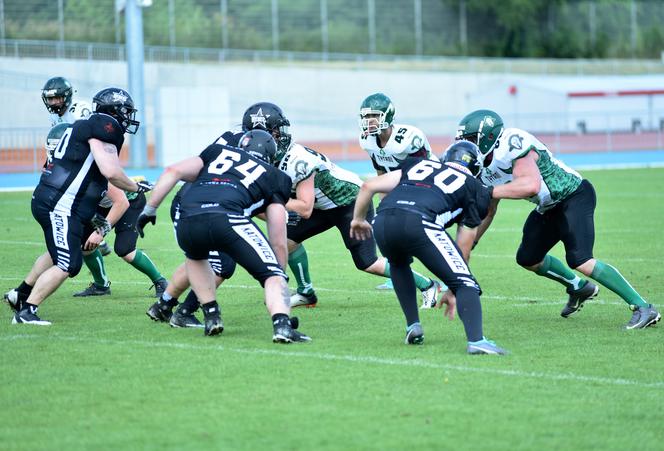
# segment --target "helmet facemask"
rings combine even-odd
[[[372,108],[365,108],[360,110],[359,125],[362,131],[363,136],[379,135],[384,130],[390,127],[391,124],[387,122],[386,118],[387,114],[385,111],[370,109]]]
[[[291,144],[292,140],[292,136],[289,131],[289,125],[283,125],[271,130],[271,134],[276,142],[277,146],[277,150],[274,163],[277,164],[281,161],[288,150]]]

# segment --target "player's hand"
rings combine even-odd
[[[96,212],[91,221],[93,228],[97,230],[102,237],[106,236],[110,231],[112,227],[108,220],[103,216]]]
[[[445,306],[444,316],[450,320],[454,320],[456,311],[456,298],[453,292],[448,288],[443,294],[439,302],[434,307],[441,309],[444,304]]]
[[[146,205],[142,213],[138,217],[136,226],[136,230],[141,238],[145,237],[144,236],[144,227],[149,223],[155,226],[156,222],[156,212],[155,208]]]
[[[364,219],[360,220],[353,219],[351,222],[350,234],[351,238],[358,240],[366,240],[371,238],[372,234],[372,227],[370,223]]]
[[[86,241],[83,247],[83,250],[87,251],[91,251],[97,248],[99,245],[103,240],[103,237],[96,229],[89,237]]]
[[[289,226],[295,226],[299,223],[302,218],[297,212],[291,211],[287,211],[288,215],[287,224]]]
[[[154,187],[154,184],[148,181],[142,180],[144,181],[137,181],[138,188],[136,192],[140,194],[143,193],[151,191]]]

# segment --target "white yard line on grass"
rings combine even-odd
[[[211,345],[207,343],[201,346],[191,344],[134,340],[125,341],[71,336],[50,333],[46,335],[37,335],[17,334],[0,337],[0,340],[8,341],[26,339],[40,339],[49,340],[56,339],[67,341],[125,346],[129,345],[150,348],[164,348],[194,350],[207,350],[211,349],[242,354],[266,355],[271,356],[286,356],[310,359],[391,366],[401,366],[412,369],[414,367],[468,373],[477,373],[524,379],[564,381],[570,381],[582,383],[595,383],[607,385],[641,387],[645,388],[664,389],[664,381],[646,382],[632,379],[616,378],[568,373],[553,373],[491,368],[475,366],[457,365],[429,362],[419,359],[405,359],[383,358],[367,356],[288,351],[281,349],[265,349],[234,347],[226,345]]]

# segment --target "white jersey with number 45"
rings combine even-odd
[[[351,204],[356,198],[362,183],[361,179],[354,173],[339,167],[332,162],[324,155],[300,144],[292,143],[277,167],[290,176],[292,181],[292,193],[296,192],[297,185],[303,180],[314,174],[315,201],[314,209],[326,210]]]
[[[359,141],[360,146],[369,154],[375,169],[387,172],[393,171],[399,169],[404,160],[410,156],[416,156],[429,159],[438,160],[431,152],[431,147],[425,135],[419,128],[409,125],[395,123],[392,126],[392,132],[385,146],[381,148],[378,143],[378,136],[374,135],[360,136]]]
[[[69,108],[63,116],[53,113],[49,113],[49,117],[51,122],[51,127],[61,123],[73,123],[77,120],[82,119],[89,117],[92,112],[92,109],[89,103],[82,101],[73,102]]]
[[[552,207],[575,191],[582,181],[581,175],[555,158],[545,145],[533,135],[523,130],[515,128],[507,128],[503,132],[496,143],[491,163],[481,171],[480,179],[486,186],[495,186],[511,182],[514,162],[519,159],[526,156],[530,151],[534,151],[538,154],[537,164],[542,181],[539,193],[528,200],[536,204],[538,212],[544,212]]]

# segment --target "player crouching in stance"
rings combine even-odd
[[[289,318],[290,310],[289,293],[283,269],[287,263],[286,228],[287,213],[284,207],[290,196],[291,179],[272,165],[277,150],[275,141],[267,132],[255,130],[247,133],[241,138],[239,148],[218,144],[211,144],[198,156],[188,158],[167,168],[158,181],[154,191],[136,225],[141,230],[147,223],[156,221],[156,209],[179,180],[190,181],[194,185],[180,198],[177,241],[185,253],[187,276],[204,312],[205,324],[204,334],[210,336],[220,334],[224,328],[215,294],[215,277],[208,259],[210,250],[225,252],[264,286],[266,306],[273,320],[273,342],[284,343],[311,341],[309,337],[295,330],[297,324]],[[269,242],[252,220],[251,215],[265,212]]]
[[[128,178],[120,166],[118,155],[124,141],[124,133],[136,133],[140,122],[134,120],[136,110],[133,101],[127,92],[118,88],[107,88],[94,95],[94,112],[88,119],[75,121],[71,128],[66,129],[44,170],[32,197],[32,214],[42,227],[48,251],[37,259],[30,272],[20,286],[4,295],[14,313],[13,324],[51,325],[48,321],[41,320],[36,314],[39,305],[69,277],[73,277],[80,271],[82,260],[83,229],[93,218],[96,207],[110,183],[123,190],[142,193],[150,190],[152,186],[146,182],[136,182]]]
[[[407,322],[405,344],[423,344],[424,334],[419,319],[414,281],[410,268],[414,256],[418,258],[429,270],[444,282],[455,295],[458,312],[464,326],[468,342],[467,349],[468,354],[506,354],[505,350],[483,336],[480,288],[467,264],[477,227],[487,213],[492,193],[476,179],[482,166],[480,152],[476,145],[466,142],[458,142],[451,146],[443,157],[443,162],[414,158],[407,159],[400,169],[370,179],[363,184],[355,205],[354,216],[351,226],[351,235],[358,239],[369,239],[373,234],[380,250],[390,263],[394,288]],[[460,224],[456,244],[443,227],[435,222],[438,215],[453,212],[462,209],[456,220]],[[372,226],[364,219],[374,193],[388,193],[380,203]],[[453,297],[447,295],[438,306],[446,305],[445,315],[453,320],[455,307]]]

